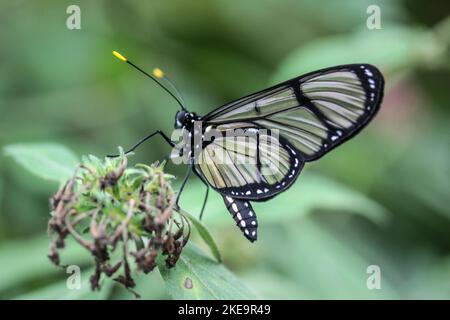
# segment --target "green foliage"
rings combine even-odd
[[[389,218],[389,214],[386,209],[376,202],[342,184],[318,174],[309,172],[303,172],[299,178],[299,182],[295,184],[288,191],[276,197],[276,200],[262,203],[255,203],[254,207],[257,212],[263,210],[269,213],[274,213],[276,214],[259,215],[259,221],[263,224],[271,224],[288,223],[317,211],[338,212],[347,212],[363,216],[372,221],[379,224],[385,223]],[[212,195],[209,200],[204,220],[211,224],[219,226],[227,225],[230,219],[228,215],[223,215],[223,199],[216,195]],[[202,196],[197,193],[202,183],[197,183],[195,187],[186,189],[182,198],[182,205],[191,212],[199,212],[201,208],[201,202]],[[280,204],[289,204],[289,210],[284,213],[281,219],[276,212],[280,211]]]
[[[20,144],[9,145],[3,149],[5,153],[13,158],[28,170],[37,176],[49,180],[62,183],[72,176],[74,168],[78,162],[76,156],[69,150],[63,146],[51,143],[31,144]]]
[[[48,250],[48,237],[43,234],[35,238],[12,241],[0,245],[0,255],[2,263],[2,271],[0,274],[0,289],[1,297],[8,290],[13,291],[27,283],[31,283],[41,279],[51,279],[57,275],[66,273],[63,269],[58,269],[50,263],[47,256]],[[87,265],[91,259],[88,253],[82,248],[69,241],[62,255],[62,259],[68,264]]]
[[[188,218],[190,222],[194,225],[198,232],[201,237],[209,247],[211,251],[211,252],[218,262],[221,262],[222,260],[220,252],[212,236],[208,230],[201,222],[201,221],[196,218],[190,214],[186,212],[183,213],[188,217]]]
[[[280,69],[276,75],[274,82],[278,82],[289,77],[333,65],[357,63],[372,63],[383,70],[392,71],[402,71],[412,66],[425,64],[437,59],[442,52],[442,44],[431,34],[419,29],[414,29],[393,25],[389,25],[375,32],[367,32],[367,30],[360,30],[344,36],[332,36],[314,41],[292,52],[281,65]],[[391,43],[395,45],[385,46],[382,51],[378,49],[381,43]],[[351,51],[347,48],[358,48]]]
[[[333,1],[226,0],[185,2],[181,0],[148,2],[134,1],[110,2],[79,0],[82,11],[82,30],[66,30],[64,6],[51,2],[0,2],[3,32],[0,38],[5,45],[0,54],[0,146],[9,145],[6,157],[0,157],[0,298],[53,297],[64,296],[65,270],[51,266],[45,255],[49,247],[45,233],[48,217],[48,197],[55,189],[55,184],[69,177],[79,159],[61,149],[64,144],[80,154],[110,154],[118,144],[129,146],[147,133],[160,129],[170,134],[176,105],[163,91],[110,56],[111,50],[120,50],[146,71],[160,66],[178,86],[190,110],[202,115],[222,104],[305,72],[339,63],[369,62],[379,66],[386,79],[385,100],[375,120],[356,137],[317,162],[308,164],[295,184],[286,192],[270,201],[254,205],[260,224],[260,238],[251,245],[239,233],[218,195],[211,192],[202,224],[210,230],[210,236],[206,236],[201,225],[191,239],[200,244],[202,234],[214,256],[215,247],[220,247],[223,264],[260,298],[365,298],[369,299],[408,298],[449,299],[450,217],[448,205],[449,176],[450,26],[448,11],[437,5],[424,7],[420,1],[353,0]],[[156,299],[168,298],[164,280],[158,272],[136,275],[136,290],[145,298]],[[132,162],[150,164],[168,154],[169,148],[156,138],[136,151]],[[203,184],[190,181],[181,200],[181,207],[195,217],[200,210],[204,189]],[[82,266],[83,284],[88,282],[91,257],[73,243],[68,243],[61,260]],[[382,275],[382,290],[368,290],[365,286],[368,264],[380,265]],[[380,5],[382,30],[366,29],[367,6]],[[134,298],[125,290],[113,284],[113,289],[87,296],[94,298],[125,299]],[[164,170],[177,177],[182,175],[184,167],[168,164]],[[39,141],[58,142],[58,146],[47,144],[31,157],[27,156]],[[11,161],[11,156],[37,175],[31,175]],[[69,296],[82,298],[84,293],[66,292]],[[64,158],[64,166],[54,165]],[[40,38],[32,31],[39,30]]]
[[[168,293],[175,299],[218,299],[222,300],[243,299],[251,299],[255,296],[228,270],[224,266],[208,257],[193,245],[189,245],[184,251],[176,267],[172,269],[168,269],[163,265],[160,266],[161,273],[166,282]]]
[[[101,289],[97,292],[94,292],[90,289],[89,278],[85,277],[83,282],[81,284],[81,290],[68,290],[65,282],[63,281],[52,284],[48,286],[31,292],[27,294],[17,296],[13,299],[20,300],[49,300],[53,299],[66,300],[102,300],[107,298],[110,294],[113,283],[109,280],[103,281]],[[94,268],[91,268],[85,272],[92,275],[95,271]]]

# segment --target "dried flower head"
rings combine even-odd
[[[56,236],[50,243],[49,259],[56,265],[60,265],[59,250],[63,248],[67,237],[71,236],[82,246],[92,253],[95,263],[95,273],[90,277],[92,290],[98,289],[101,274],[112,277],[122,268],[123,272],[114,279],[130,290],[135,286],[132,276],[129,260],[134,259],[137,268],[147,274],[155,268],[158,255],[164,257],[167,267],[174,267],[190,236],[190,226],[186,217],[175,209],[175,194],[171,187],[172,176],[164,173],[162,164],[149,166],[141,164],[127,168],[127,158],[122,152],[119,158],[107,158],[103,161],[93,156],[84,157],[82,162],[76,169],[72,178],[67,181],[50,200],[52,218],[48,222],[48,231],[50,238],[55,232]]]

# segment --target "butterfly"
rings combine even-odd
[[[187,111],[180,95],[176,95],[157,79],[164,79],[174,88],[172,84],[160,69],[155,69],[152,76],[144,71],[122,56],[113,52],[118,57],[153,79],[175,98],[181,107],[175,116],[175,128],[188,134],[178,145],[162,131],[154,132],[137,143],[128,152],[133,150],[144,141],[156,135],[160,135],[172,146],[175,157],[184,157],[189,167],[178,194],[177,203],[189,176],[194,172],[207,187],[200,218],[202,214],[208,197],[209,186],[222,195],[226,207],[245,237],[252,242],[257,240],[258,220],[250,202],[267,201],[288,189],[298,177],[306,162],[315,161],[354,136],[370,122],[378,111],[383,98],[384,84],[383,74],[374,66],[369,64],[352,64],[330,67],[302,75],[249,95],[222,106],[203,116]]]

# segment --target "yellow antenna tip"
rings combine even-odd
[[[153,69],[153,72],[152,72],[155,77],[158,78],[162,78],[164,77],[164,73],[161,69],[157,68]]]
[[[116,51],[112,51],[112,54],[119,59],[124,62],[127,62],[127,60],[123,55]]]

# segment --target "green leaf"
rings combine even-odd
[[[4,193],[3,181],[0,176],[0,195],[4,195],[3,191]],[[0,207],[1,207],[3,199],[3,196],[0,196]]]
[[[300,285],[293,280],[292,277],[288,277],[280,274],[269,268],[270,262],[261,261],[259,268],[249,268],[241,277],[245,283],[247,285],[257,292],[261,299],[273,299],[277,300],[282,299],[299,299],[301,300],[310,298],[307,291]],[[259,260],[261,257],[259,253]]]
[[[354,33],[341,36],[334,36],[326,38],[320,38],[300,47],[292,52],[281,65],[272,82],[278,82],[314,70],[335,65],[354,63],[371,63],[379,67],[384,71],[388,71],[409,69],[413,66],[432,60],[439,55],[442,50],[442,45],[438,43],[434,37],[420,29],[407,28],[391,25],[379,30],[364,29]],[[380,51],[380,43],[383,47]]]
[[[58,275],[65,275],[65,270],[52,265],[47,256],[48,252],[48,245],[49,241],[47,235],[41,236],[25,240],[5,242],[0,245],[0,260],[2,264],[0,275],[0,292],[4,292],[11,288],[17,287],[33,280]],[[64,263],[68,265],[72,264],[81,265],[85,265],[92,260],[90,253],[80,246],[75,244],[73,240],[68,240],[66,244],[66,249],[61,252],[61,258]]]
[[[450,188],[449,170],[450,156],[449,148],[450,142],[450,131],[441,124],[434,124],[434,127],[439,130],[435,133],[431,132],[424,133],[420,138],[416,139],[414,144],[403,154],[396,166],[393,176],[393,182],[397,185],[401,184],[404,190],[408,192],[428,206],[441,214],[445,219],[450,219],[450,208],[448,204],[448,196]],[[414,176],[416,183],[411,183],[411,172],[414,172]],[[427,170],[420,170],[426,165]],[[434,141],[431,146],[430,141]]]
[[[107,299],[111,292],[114,282],[110,279],[103,278],[101,282],[101,289],[98,291],[91,291],[89,278],[94,272],[94,267],[81,272],[81,285],[80,289],[69,289],[67,286],[66,281],[61,281],[13,298],[19,300],[100,300]]]
[[[304,299],[387,299],[399,298],[398,288],[391,280],[392,259],[388,259],[383,255],[379,255],[374,244],[370,242],[371,237],[355,232],[358,225],[348,223],[342,223],[343,217],[328,217],[322,222],[317,218],[324,215],[318,215],[305,218],[298,224],[285,225],[281,229],[265,234],[263,248],[264,252],[260,258],[287,277],[304,293],[297,298]],[[382,290],[369,290],[366,285],[368,277],[367,267],[376,264],[382,269]],[[279,250],[282,246],[283,250]]]
[[[369,198],[363,194],[325,176],[307,171],[301,173],[298,179],[293,186],[273,199],[262,203],[252,203],[258,215],[258,219],[262,224],[269,223],[290,223],[294,220],[312,213],[316,211],[345,212],[361,215],[374,222],[380,224],[385,222],[388,218],[388,213],[384,207]],[[209,198],[205,211],[205,218],[206,224],[225,225],[233,225],[232,220],[224,205],[222,197],[214,193]],[[202,194],[198,192],[199,188],[192,186],[192,188],[186,188],[183,195],[181,206],[190,212],[199,212],[201,205],[201,200]]]
[[[176,299],[194,299],[198,300],[203,299],[253,299],[256,297],[242,283],[242,282],[225,267],[207,256],[192,244],[188,244],[184,249],[182,255],[174,268],[168,269],[162,261],[159,261],[159,268],[162,276],[166,283],[167,290],[172,297]]]
[[[133,278],[135,282],[136,286],[133,290],[139,294],[141,298],[147,300],[166,300],[170,299],[165,287],[165,283],[157,269],[147,274],[140,272],[133,268]],[[122,286],[116,285],[109,299],[120,300],[135,300],[136,298],[131,292]],[[112,282],[111,278],[106,280]]]
[[[72,176],[74,169],[78,162],[77,158],[72,151],[61,145],[50,143],[31,143],[27,144],[23,143],[5,146],[4,150],[6,154],[12,157],[25,168],[37,176],[52,181],[63,182]]]
[[[190,214],[186,212],[183,211],[183,214],[188,217],[192,224],[194,225],[198,232],[201,237],[208,246],[210,249],[213,255],[217,260],[219,262],[223,261],[222,260],[221,255],[217,245],[214,240],[209,231],[201,222],[201,221],[196,218]]]
[[[262,207],[267,213],[280,211],[280,204],[289,203],[289,207],[283,208],[283,219],[294,219],[300,216],[306,215],[316,211],[323,211],[334,212],[338,211],[359,214],[378,224],[385,223],[388,218],[388,214],[385,208],[380,205],[363,194],[327,177],[322,175],[305,172],[299,179],[295,186],[288,190],[275,201],[271,201],[264,203]],[[267,214],[260,220],[264,222],[280,222],[280,217],[275,214]]]

